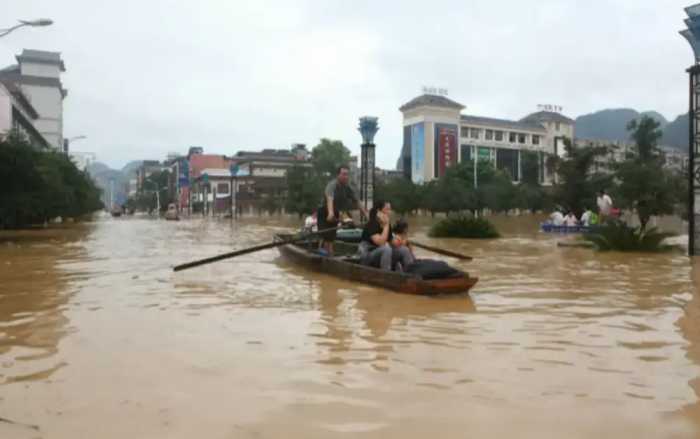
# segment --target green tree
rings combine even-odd
[[[320,206],[323,190],[323,181],[313,167],[302,164],[296,164],[287,171],[286,177],[287,187],[287,196],[284,203],[286,211],[291,213],[295,213],[301,216],[311,213],[312,210]]]
[[[618,190],[619,195],[618,204],[624,207],[635,208],[643,232],[652,216],[668,214],[673,213],[675,204],[679,201],[680,194],[677,190],[679,184],[675,175],[664,167],[664,157],[658,146],[658,142],[662,135],[658,122],[648,116],[644,116],[640,119],[631,121],[627,127],[634,142],[634,150],[628,153],[623,162],[616,165],[616,175],[620,182]]]
[[[0,228],[17,228],[45,222],[58,216],[77,218],[100,209],[102,205],[99,199],[100,191],[88,175],[78,169],[65,154],[30,144],[25,137],[16,132],[11,132],[7,137],[0,139],[0,179],[3,183],[0,187]]]
[[[522,150],[521,153],[521,173],[522,171],[521,183],[532,186],[540,186],[540,157],[539,152]]]
[[[584,207],[595,206],[596,192],[602,188],[612,186],[613,176],[608,174],[593,172],[597,158],[608,156],[610,147],[575,147],[569,139],[565,139],[565,154],[564,158],[552,156],[549,159],[549,164],[557,174],[558,180],[554,187],[554,201],[562,205],[565,209],[572,210],[577,216],[581,214]]]
[[[551,196],[544,190],[540,183],[540,175],[543,164],[541,158],[540,153],[533,151],[523,151],[521,153],[521,169],[522,175],[517,197],[519,201],[520,207],[527,209],[534,212],[539,210],[550,209],[552,206]]]
[[[401,215],[413,213],[421,207],[420,199],[419,186],[407,179],[401,178],[392,179],[385,183],[378,183],[375,188],[375,199],[383,199],[391,202],[393,210]]]
[[[319,144],[313,148],[311,155],[313,167],[320,176],[324,178],[329,178],[336,175],[337,169],[340,165],[347,165],[350,160],[351,154],[349,149],[345,147],[341,141],[322,138]]]

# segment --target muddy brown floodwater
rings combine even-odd
[[[505,238],[484,242],[427,240],[424,221],[413,229],[423,240],[475,256],[474,262],[457,264],[481,279],[469,296],[442,298],[412,297],[345,282],[288,265],[274,249],[174,274],[172,265],[268,241],[274,232],[290,229],[291,222],[266,220],[169,222],[139,218],[102,218],[91,223],[50,230],[0,233],[0,438],[324,438],[337,437],[390,438],[571,438],[604,437],[627,438],[696,437],[700,416],[698,397],[700,370],[700,264],[679,253],[659,255],[594,254],[591,250],[556,247],[557,237],[537,233],[535,218],[498,219]]]

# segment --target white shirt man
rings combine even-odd
[[[564,225],[568,227],[574,227],[578,225],[578,221],[573,213],[569,212],[564,219]]]
[[[586,209],[584,213],[582,214],[581,221],[582,225],[587,227],[588,226],[590,225],[590,221],[592,213],[590,209]]]
[[[555,226],[560,226],[564,224],[564,217],[562,213],[560,211],[556,210],[550,216],[551,223]]]
[[[606,191],[600,191],[597,200],[597,204],[599,208],[600,214],[603,216],[608,216],[611,214],[613,203],[611,197],[604,192]]]

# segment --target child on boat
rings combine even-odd
[[[394,234],[392,245],[394,249],[392,265],[394,270],[399,271],[405,271],[408,266],[416,261],[412,246],[408,238],[408,223],[404,220],[400,218],[395,225],[393,230]]]

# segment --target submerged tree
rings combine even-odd
[[[570,139],[564,139],[565,153],[564,157],[550,157],[549,162],[557,176],[557,182],[554,186],[554,200],[566,209],[574,212],[577,216],[581,214],[585,207],[589,207],[596,205],[596,194],[600,189],[608,187],[613,183],[613,175],[596,171],[596,161],[610,154],[610,148],[605,146],[593,146],[577,147],[573,145]]]
[[[658,142],[662,135],[659,122],[647,116],[643,116],[640,120],[632,120],[627,127],[634,142],[634,149],[626,155],[624,160],[616,165],[616,175],[620,182],[618,190],[620,197],[619,204],[636,210],[642,230],[644,230],[652,216],[672,214],[681,194],[676,190],[683,184],[678,181],[679,177],[664,167],[664,159],[663,154],[658,147]]]

